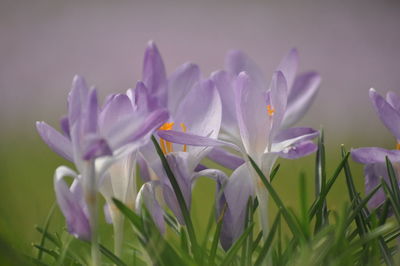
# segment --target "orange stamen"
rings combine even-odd
[[[400,143],[397,143],[396,146],[396,150],[400,150]]]
[[[271,105],[267,105],[267,111],[269,116],[272,117],[275,111],[274,107],[273,109]]]
[[[171,142],[167,141],[163,140],[165,139],[160,138],[160,145],[162,150],[164,154],[167,154],[173,151],[173,147]],[[174,125],[174,122],[166,122],[158,129],[161,130],[172,130]]]

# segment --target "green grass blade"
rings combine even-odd
[[[298,236],[303,238],[304,239],[305,237],[297,224],[283,203],[278,194],[275,190],[262,172],[261,170],[250,156],[248,156],[250,162],[253,167],[271,196],[271,197],[281,212],[294,236]]]
[[[385,159],[386,161],[387,170],[391,186],[391,188],[394,198],[398,204],[399,206],[400,204],[400,191],[397,179],[396,174],[394,170],[393,166],[391,162],[388,158],[387,155]]]
[[[38,226],[35,227],[35,228],[39,233],[43,234],[46,238],[47,239],[51,242],[57,247],[60,248],[62,244],[58,238],[49,232],[45,230]]]
[[[128,264],[126,264],[119,258],[104,246],[100,244],[99,243],[99,248],[101,253],[117,266],[125,266]]]
[[[321,198],[321,207],[317,209],[316,213],[316,217],[315,230],[316,232],[320,230],[324,226],[328,223],[327,210],[326,201],[326,197],[321,197],[321,195],[326,189],[326,172],[325,153],[324,136],[324,132],[325,131],[321,130],[318,140],[318,148],[316,156],[316,167],[315,172],[316,170],[315,181],[315,195],[316,199]]]
[[[274,179],[276,175],[280,168],[280,164],[276,164],[278,165],[274,168],[273,169],[271,172],[270,177],[270,183],[271,181],[271,184]]]
[[[39,246],[44,248],[47,231],[50,223],[51,218],[54,212],[56,204],[54,202],[51,207],[48,215],[46,218],[44,226],[44,230],[42,234],[41,240]],[[43,249],[38,249],[38,253],[37,258],[39,260],[41,260],[43,255]]]
[[[368,193],[368,195],[357,204],[355,205],[353,211],[352,211],[350,216],[347,219],[347,225],[348,227],[359,214],[360,216],[360,213],[365,207],[368,202],[375,194],[381,187],[380,183],[378,186],[377,186]],[[355,202],[357,202],[356,200]]]
[[[208,258],[209,265],[214,265],[214,263],[216,255],[222,227],[223,222],[223,218],[225,214],[227,206],[226,204],[225,204],[220,215],[217,220],[217,224],[213,239],[212,244],[210,251],[209,260]]]
[[[252,231],[254,224],[252,224],[248,226],[248,227],[239,238],[232,246],[226,254],[226,255],[220,265],[223,266],[230,265],[230,264],[241,247],[244,243],[247,238]]]
[[[258,257],[254,265],[257,266],[262,264],[270,249],[279,223],[280,223],[280,213],[279,211],[274,221],[270,231],[262,247]]]
[[[169,166],[168,162],[161,149],[158,142],[154,136],[152,136],[152,141],[154,145],[159,156],[165,171],[166,171],[169,180],[173,188],[175,194],[182,214],[186,225],[189,237],[191,243],[192,251],[196,259],[199,261],[198,246],[194,229],[191,219],[189,211],[181,190],[177,181],[172,171]]]
[[[330,191],[330,190],[337,179],[344,166],[346,161],[347,161],[350,154],[351,153],[346,153],[346,154],[335,170],[333,175],[332,176],[329,180],[324,191],[322,191],[318,198],[315,200],[311,207],[309,212],[310,220],[315,216],[318,209],[322,208],[324,200]]]

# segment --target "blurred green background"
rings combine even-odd
[[[370,86],[382,93],[399,88],[400,78],[398,70],[400,39],[399,1],[332,1],[328,3],[309,1],[227,1],[149,1],[113,2],[100,0],[83,2],[42,0],[36,1],[21,1],[1,0],[0,7],[0,112],[0,257],[15,260],[13,251],[30,255],[35,252],[31,244],[39,241],[40,235],[34,229],[35,225],[42,225],[55,199],[53,189],[53,174],[56,167],[67,162],[52,152],[40,139],[35,129],[35,121],[44,120],[57,128],[59,118],[66,112],[66,97],[74,74],[84,75],[90,84],[96,84],[102,97],[111,92],[122,92],[133,85],[141,76],[141,67],[145,45],[149,39],[155,40],[163,56],[169,74],[178,66],[187,61],[199,63],[204,76],[223,66],[224,54],[231,48],[242,49],[255,59],[269,77],[289,48],[296,47],[300,50],[301,71],[318,70],[323,78],[320,92],[313,106],[301,124],[325,129],[327,150],[328,178],[340,160],[340,144],[344,144],[346,148],[367,146],[394,147],[395,141],[379,121],[370,104],[367,93]],[[296,161],[281,160],[282,167],[274,183],[286,203],[296,209],[298,205],[298,179],[300,171],[306,174],[311,202],[313,193],[315,155]],[[194,191],[193,214],[198,230],[203,231],[211,208],[214,189],[212,181],[200,180]],[[342,175],[330,195],[328,204],[340,208],[346,194]],[[358,188],[363,191],[362,166],[351,163]],[[61,230],[65,221],[57,209],[51,223],[51,230]],[[110,230],[110,226],[104,226],[105,233]],[[271,216],[275,208],[271,202]]]

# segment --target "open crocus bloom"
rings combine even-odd
[[[175,118],[178,116],[178,109],[186,95],[195,87],[193,86],[201,81],[201,75],[199,67],[192,63],[185,63],[179,67],[167,78],[165,67],[160,53],[155,43],[151,40],[147,46],[144,58],[142,80],[148,91],[148,112],[161,107],[167,109],[170,115],[170,122],[164,124],[161,128],[166,129],[175,129],[186,130],[187,125],[182,121],[177,123]],[[152,172],[149,167],[146,161],[153,160],[148,157],[157,159],[158,157],[151,142],[142,149],[147,156],[147,160],[144,159],[142,153],[138,154],[137,162],[140,166],[140,172],[141,178],[145,181],[150,181],[150,176]],[[161,141],[162,148],[166,151],[171,148]]]
[[[54,151],[68,160],[74,162],[79,172],[83,172],[85,161],[101,158],[96,170],[100,176],[113,161],[129,153],[149,141],[149,136],[163,123],[168,119],[168,112],[164,109],[157,109],[144,116],[139,105],[136,106],[132,104],[128,97],[117,95],[110,96],[101,110],[98,105],[96,89],[89,90],[83,78],[76,76],[74,79],[73,86],[68,98],[68,116],[61,120],[62,135],[44,122],[37,122],[36,126],[39,133],[42,138]]]
[[[376,147],[352,149],[351,153],[354,160],[365,165],[364,171],[365,175],[366,189],[367,193],[376,187],[380,182],[381,178],[387,181],[389,180],[385,163],[387,156],[396,170],[400,164],[400,99],[398,95],[393,92],[387,92],[386,99],[377,93],[374,89],[370,89],[369,96],[373,104],[374,108],[383,124],[389,129],[397,141],[394,150],[388,150]],[[384,202],[385,198],[384,192],[381,188],[372,198],[368,203],[370,208],[376,208]],[[400,172],[397,169],[397,174]]]
[[[227,54],[225,62],[225,70],[214,72],[211,76],[215,83],[221,96],[223,108],[223,112],[220,139],[227,140],[234,143],[239,146],[241,142],[237,114],[234,89],[237,75],[244,71],[251,79],[256,89],[263,92],[267,90],[267,80],[262,71],[251,58],[241,51],[233,50]],[[297,72],[299,62],[298,57],[298,53],[296,49],[292,49],[283,59],[277,68],[277,71],[281,71],[285,78],[287,90],[286,95],[287,100],[283,118],[280,118],[280,129],[282,130],[291,127],[302,118],[311,105],[317,93],[321,79],[317,73],[313,72],[308,72],[298,75]],[[216,147],[209,155],[210,158],[227,167],[234,169],[244,162],[226,152]],[[274,114],[275,110],[267,105],[263,111]]]
[[[221,120],[221,103],[219,95],[214,83],[210,80],[204,80],[196,83],[179,103],[175,113],[172,114],[169,122],[165,123],[157,132],[168,132],[176,128],[180,132],[184,132],[213,139],[217,138],[219,132]],[[184,197],[186,205],[190,208],[192,186],[194,181],[195,171],[200,162],[209,152],[210,148],[191,146],[176,144],[162,138],[158,140],[162,149],[176,178]],[[160,160],[155,152],[154,147],[147,145],[140,150],[145,160],[157,177],[160,182],[149,182],[147,187],[143,187],[139,194],[145,199],[143,201],[147,207],[155,204],[148,202],[149,199],[154,199],[155,195],[149,196],[145,193],[153,193],[155,190],[154,186],[161,186],[162,188],[164,201],[177,217],[180,223],[184,223],[182,215],[174,192]],[[143,200],[138,197],[138,201]]]
[[[273,76],[269,89],[267,91],[255,78],[251,78],[247,73],[242,72],[235,78],[234,85],[234,91],[237,126],[239,130],[239,136],[235,137],[240,141],[235,143],[232,139],[228,140],[219,140],[197,135],[190,132],[171,131],[159,131],[158,135],[167,141],[183,144],[199,146],[227,146],[239,150],[246,159],[247,154],[251,156],[264,172],[268,175],[274,163],[278,157],[293,159],[305,156],[315,151],[317,147],[311,140],[318,135],[318,131],[310,128],[290,128],[282,130],[282,122],[286,114],[288,94],[287,83],[284,74],[280,71],[276,71]],[[261,185],[257,185],[255,189],[260,205],[261,219],[265,233],[268,227],[267,222],[267,192]],[[249,164],[247,168],[248,172],[247,178],[252,177],[254,180],[247,180],[251,184],[257,184],[258,177]]]
[[[168,119],[168,113],[165,109],[159,108],[147,113],[148,103],[140,98],[146,98],[146,91],[139,84],[135,91],[131,91],[132,97],[120,94],[110,96],[102,109],[98,105],[96,89],[89,89],[82,77],[75,76],[73,86],[68,98],[68,115],[61,120],[61,127],[64,133],[60,133],[44,122],[36,122],[37,130],[44,141],[57,153],[75,164],[82,177],[80,181],[89,209],[96,209],[91,205],[95,205],[93,201],[99,186],[101,185],[107,169],[114,163],[149,142],[151,134]],[[75,215],[70,212],[64,212],[65,215]]]

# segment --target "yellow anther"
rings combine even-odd
[[[396,146],[396,150],[400,150],[400,143],[397,143]]]
[[[168,141],[163,140],[165,139],[160,138],[160,145],[162,150],[164,154],[168,154],[168,153],[173,151],[172,143]],[[158,129],[161,130],[172,130],[174,125],[174,122],[166,122]]]
[[[272,105],[267,105],[267,111],[269,116],[272,117],[275,111],[275,109],[270,106]]]
[[[169,153],[174,151],[173,149],[173,145],[172,143],[161,138],[160,139],[160,146],[162,150],[162,151],[165,155]],[[174,125],[174,122],[166,122],[158,129],[161,130],[172,130]],[[187,128],[184,123],[180,123],[180,127],[181,127],[183,132],[187,132]],[[183,145],[183,151],[186,152],[187,150],[187,146],[185,145]]]
[[[186,132],[187,130],[187,128],[184,123],[180,123],[180,125],[182,129],[183,132]],[[186,152],[187,151],[187,147],[185,143],[183,146],[183,151]]]
[[[172,130],[174,125],[174,122],[167,122],[163,124],[159,129],[160,130]]]

